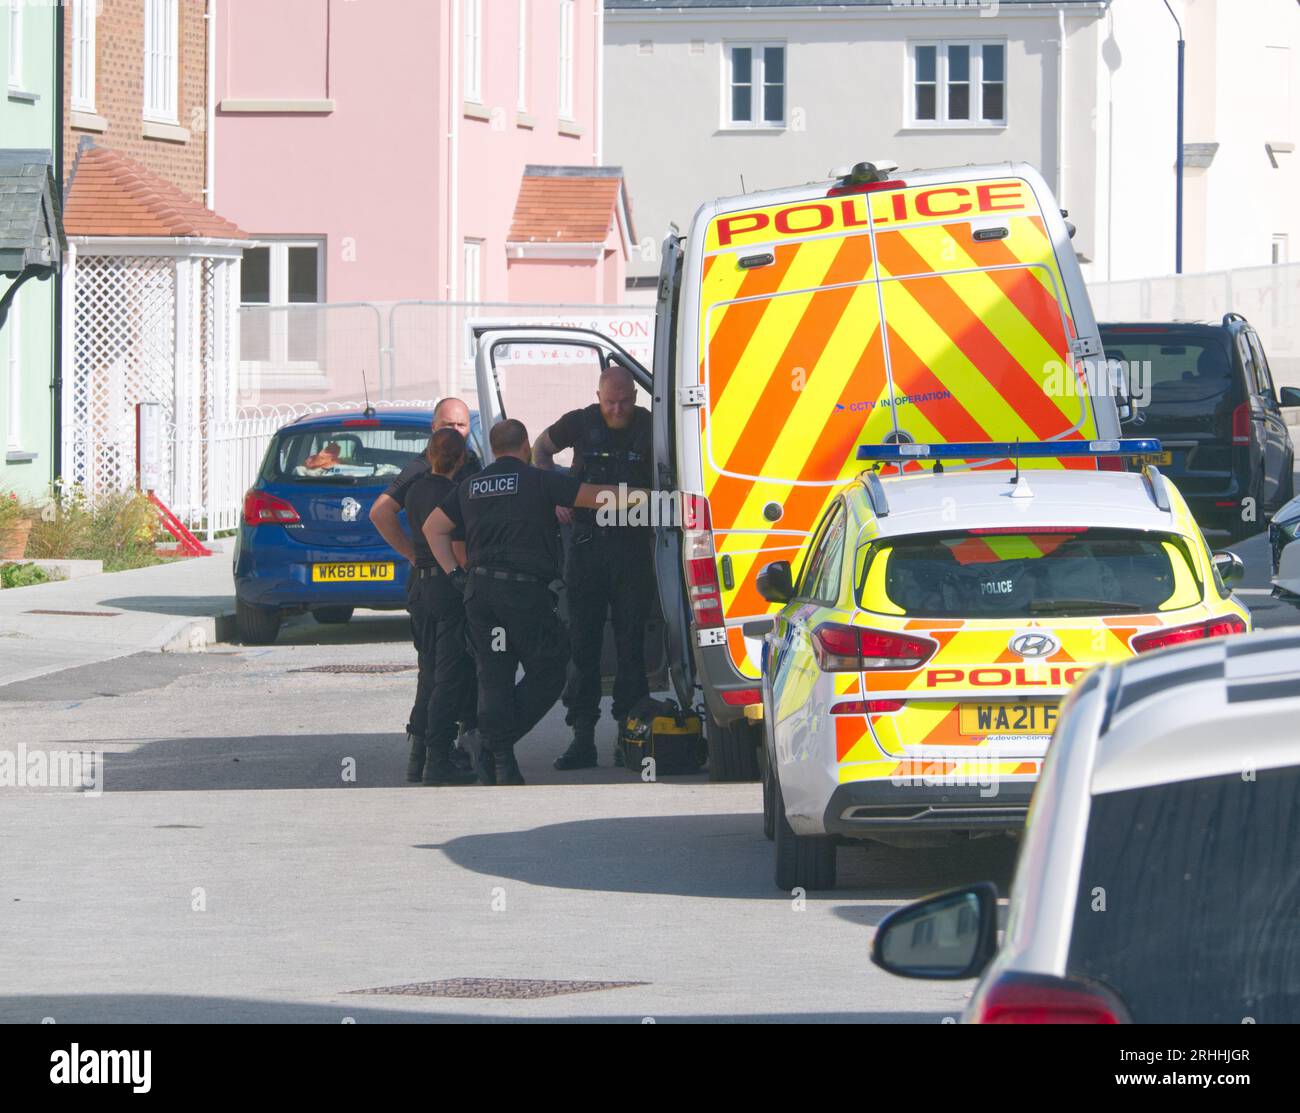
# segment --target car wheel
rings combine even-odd
[[[774,778],[775,834],[774,842],[775,858],[775,881],[777,888],[788,894],[797,888],[807,891],[834,889],[836,882],[836,843],[828,836],[801,836],[794,832],[787,819],[778,776]]]
[[[1253,477],[1247,494],[1253,508],[1255,516],[1254,521],[1246,521],[1241,516],[1241,509],[1229,522],[1227,527],[1233,544],[1238,543],[1262,531],[1267,526],[1263,498],[1264,477],[1262,471]]]
[[[709,775],[712,782],[751,782],[759,779],[758,752],[754,730],[747,721],[743,720],[726,727],[721,726],[706,716],[706,728],[709,756]]]
[[[281,617],[278,612],[254,607],[238,601],[236,605],[236,622],[237,632],[242,643],[253,645],[269,645],[277,639],[281,624]]]
[[[326,625],[340,625],[348,623],[354,615],[354,607],[332,607],[317,609],[312,612],[313,617],[318,623]]]

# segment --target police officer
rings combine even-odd
[[[479,730],[484,744],[479,757],[479,778],[487,785],[524,784],[513,748],[553,706],[563,686],[568,636],[555,610],[561,548],[555,508],[610,506],[620,499],[618,489],[581,483],[577,478],[531,467],[528,432],[519,420],[504,420],[492,428],[489,439],[496,462],[459,485],[425,523],[425,536],[441,568],[465,583],[465,606],[469,639],[477,665]],[[452,534],[462,527],[465,532],[468,576],[457,571]],[[520,663],[525,671],[522,681],[514,682]]]
[[[425,751],[421,780],[426,786],[471,784],[476,778],[474,772],[458,768],[451,761],[458,719],[476,693],[475,670],[466,645],[464,608],[461,593],[434,559],[423,531],[425,521],[455,487],[454,476],[464,463],[467,442],[454,428],[446,427],[433,434],[426,453],[431,468],[411,484],[403,500],[413,536],[414,562],[409,606],[421,667],[431,675],[430,690],[422,720],[414,720]],[[453,549],[464,551],[463,538],[453,536]]]
[[[553,763],[560,771],[597,766],[594,732],[600,713],[602,644],[607,613],[612,621],[618,660],[611,712],[620,724],[638,702],[648,695],[644,653],[645,636],[654,586],[650,523],[601,522],[594,511],[559,511],[562,521],[572,521],[572,540],[565,574],[572,649],[564,700],[574,735],[570,747]],[[596,404],[567,413],[541,434],[533,450],[538,468],[552,468],[555,454],[567,448],[574,449],[572,474],[585,482],[646,488],[652,483],[652,431],[650,411],[635,405],[635,381],[626,369],[611,364],[600,377]]]
[[[389,487],[375,502],[368,517],[390,547],[414,565],[417,557],[412,542],[401,524],[398,516],[406,507],[407,496],[413,484],[431,471],[427,455],[422,453],[411,460]],[[416,694],[406,729],[410,750],[406,779],[414,784],[420,782],[426,761],[425,727],[435,682],[435,662],[431,659],[425,661],[421,649],[422,641],[415,612],[410,607],[417,593],[418,579],[413,573],[408,582],[408,610],[411,614],[412,638],[417,650],[419,665]],[[432,433],[451,428],[468,441],[470,430],[470,409],[460,398],[445,398],[437,405],[433,413]],[[452,480],[456,483],[481,469],[481,462],[471,447],[467,448],[464,462]],[[476,713],[472,684],[468,690],[469,703],[457,713],[467,732],[474,728]],[[451,760],[458,769],[469,770],[472,765],[466,752],[458,747],[452,750]]]

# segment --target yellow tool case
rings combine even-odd
[[[644,779],[653,779],[659,776],[696,773],[708,761],[701,716],[696,711],[679,709],[673,702],[646,700],[627,716],[620,738],[623,764],[632,773],[640,777],[652,769],[652,774]],[[653,766],[646,767],[646,759],[653,759]]]

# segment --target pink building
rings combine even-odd
[[[596,0],[218,0],[214,81],[214,205],[256,241],[244,254],[242,301],[247,304],[421,300],[619,303],[632,231],[621,171],[601,167],[600,66],[604,6]]]

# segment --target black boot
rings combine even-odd
[[[411,745],[406,774],[406,782],[417,784],[421,782],[422,772],[426,762],[426,743],[424,738],[414,734],[408,733],[407,738]]]
[[[594,737],[594,724],[578,723],[574,725],[574,739],[568,748],[554,763],[554,769],[565,771],[596,767],[598,763]]]
[[[444,747],[443,752],[435,752],[436,747],[430,746],[427,753],[426,762],[423,769],[423,785],[428,786],[462,786],[474,783],[478,780],[478,775],[471,771],[467,771],[456,768],[450,759],[450,747]]]
[[[477,775],[481,784],[487,786],[493,786],[497,785],[496,772],[497,768],[494,753],[485,746],[480,749],[476,766]]]
[[[513,749],[495,754],[494,758],[496,770],[495,780],[497,785],[521,786],[526,783],[519,768]]]

